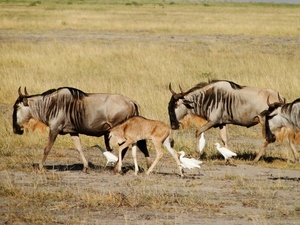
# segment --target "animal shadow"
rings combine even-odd
[[[82,171],[83,169],[83,164],[79,163],[74,163],[76,164],[65,165],[67,164],[61,165],[63,164],[51,165],[44,165],[44,167],[43,168],[47,170],[53,170],[62,172],[65,171]],[[90,162],[89,163],[89,169],[91,169],[95,171],[105,170],[106,171],[112,171],[114,170],[114,166],[105,166],[107,167],[97,165]],[[129,171],[134,171],[134,165],[125,165],[123,166],[122,167],[122,174],[126,174]],[[39,165],[37,164],[33,164],[34,169],[38,169],[39,167]],[[144,169],[140,167],[139,168],[139,172],[144,172]]]
[[[267,179],[272,180],[280,180],[295,181],[300,181],[300,177],[293,177],[283,176],[281,177],[270,177]]]
[[[64,171],[79,171],[83,170],[83,164],[79,163],[74,163],[76,164],[65,165],[67,164],[61,165],[63,164],[53,165],[44,165],[44,167],[42,168],[49,170]],[[89,163],[89,168],[94,170],[99,169],[102,167],[97,165],[96,165],[90,162]],[[40,168],[39,167],[39,165],[37,164],[33,164],[33,167],[36,169]]]

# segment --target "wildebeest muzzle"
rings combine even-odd
[[[16,134],[22,135],[24,132],[25,131],[21,128],[22,127],[17,124],[14,124],[13,128],[13,132]]]

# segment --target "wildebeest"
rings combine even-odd
[[[299,162],[299,157],[297,152],[293,143],[296,133],[299,133],[300,129],[300,98],[295,100],[291,103],[285,103],[282,101],[270,103],[268,98],[267,103],[269,108],[261,113],[261,116],[265,117],[265,123],[266,141],[264,147],[267,147],[268,144],[276,141],[276,137],[274,133],[277,133],[278,135],[282,135],[282,131],[287,131],[289,144],[292,150],[295,160]]]
[[[187,91],[183,92],[181,88],[181,92],[177,93],[173,91],[169,83],[169,89],[172,94],[168,107],[169,116],[172,129],[179,129],[179,124],[188,116],[192,115],[197,118],[201,118],[207,122],[196,131],[196,138],[199,139],[201,133],[213,127],[219,127],[223,144],[228,147],[227,141],[226,124],[231,124],[249,127],[253,126],[259,123],[262,125],[262,134],[265,135],[264,128],[265,128],[264,119],[260,114],[264,110],[268,109],[267,98],[272,102],[281,101],[286,101],[278,92],[270,89],[242,86],[230,81],[222,80],[212,80],[212,81],[201,83]],[[262,154],[264,147],[262,147],[254,161],[257,162]],[[197,152],[199,149],[199,141],[197,142]]]
[[[124,148],[127,148],[131,145],[133,145],[132,152],[133,157],[135,166],[135,176],[138,172],[138,167],[136,157],[135,149],[135,145],[139,140],[143,140],[148,139],[152,141],[156,150],[156,157],[151,166],[147,171],[146,174],[149,175],[158,162],[163,156],[161,145],[164,145],[173,157],[177,164],[180,171],[180,175],[183,176],[182,168],[179,161],[177,153],[173,148],[172,130],[168,125],[160,121],[147,119],[143,117],[139,116],[135,116],[130,118],[124,122],[110,129],[109,134],[109,142],[110,146],[118,146],[119,152],[119,160],[115,167],[115,172],[121,172],[122,161],[121,157],[120,157]]]
[[[99,137],[104,135],[107,148],[109,148],[108,141],[108,129],[135,115],[139,115],[139,109],[137,104],[129,98],[119,94],[91,93],[86,93],[73,87],[61,87],[61,88],[49,90],[41,94],[33,95],[29,95],[25,89],[25,96],[21,92],[21,88],[18,89],[18,97],[13,107],[13,131],[17,134],[23,134],[23,125],[27,123],[31,118],[37,119],[49,127],[49,137],[48,142],[44,150],[44,156],[39,166],[41,170],[45,161],[53,145],[58,134],[62,135],[66,134],[70,134],[79,153],[83,162],[83,172],[87,172],[88,163],[83,153],[79,137],[79,134]],[[140,141],[138,146],[144,154],[146,158],[149,168],[151,164],[145,141]]]

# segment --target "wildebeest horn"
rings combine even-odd
[[[269,99],[270,95],[267,97],[267,103],[269,107],[269,108],[273,108],[275,104],[273,104],[275,103],[271,104]]]
[[[24,88],[25,96],[29,96],[28,91],[27,93],[26,87]]]
[[[181,94],[185,94],[184,93],[180,85],[179,86],[181,93]]]
[[[280,96],[279,91],[278,93],[278,98],[280,103],[284,104],[285,103],[285,99]]]
[[[18,90],[18,93],[21,98],[23,95],[21,92],[21,85]]]
[[[25,86],[24,90],[25,94],[24,96],[21,92],[21,85],[18,89],[18,93],[20,97],[29,96],[28,92],[27,91]]]
[[[281,106],[285,103],[285,98],[283,101],[282,99],[279,95],[278,93],[278,96],[279,102],[275,102],[271,104],[269,100],[270,95],[269,97],[268,95],[267,102],[267,103],[269,107],[270,110],[271,108],[274,109]]]
[[[171,83],[169,83],[169,89],[172,94],[172,95],[176,95],[176,92],[172,90],[171,85]]]

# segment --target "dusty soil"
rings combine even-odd
[[[299,171],[264,168],[246,164],[240,164],[236,166],[225,166],[223,161],[205,162],[200,170],[186,171],[186,177],[182,178],[178,176],[175,164],[167,153],[160,163],[155,173],[147,176],[142,171],[138,176],[134,176],[131,165],[129,160],[124,168],[128,171],[123,175],[115,175],[109,167],[105,169],[100,165],[96,165],[88,174],[80,173],[81,164],[64,165],[48,159],[46,168],[51,169],[43,173],[12,171],[0,171],[1,187],[11,187],[15,190],[22,190],[23,195],[19,200],[11,196],[0,196],[0,224],[20,224],[43,223],[35,213],[44,214],[46,223],[81,224],[299,224],[300,212],[300,180]],[[64,192],[62,199],[54,201],[50,199],[44,200],[41,193],[52,193],[57,195]],[[97,206],[96,195],[105,196],[108,200],[107,206]],[[36,195],[38,203],[26,206],[28,199]],[[38,218],[27,221],[23,219],[26,213]],[[85,197],[72,199],[69,194],[88,196],[89,200]],[[86,153],[101,154],[94,150],[88,150]],[[112,200],[106,196],[111,196],[115,204],[109,204]]]

